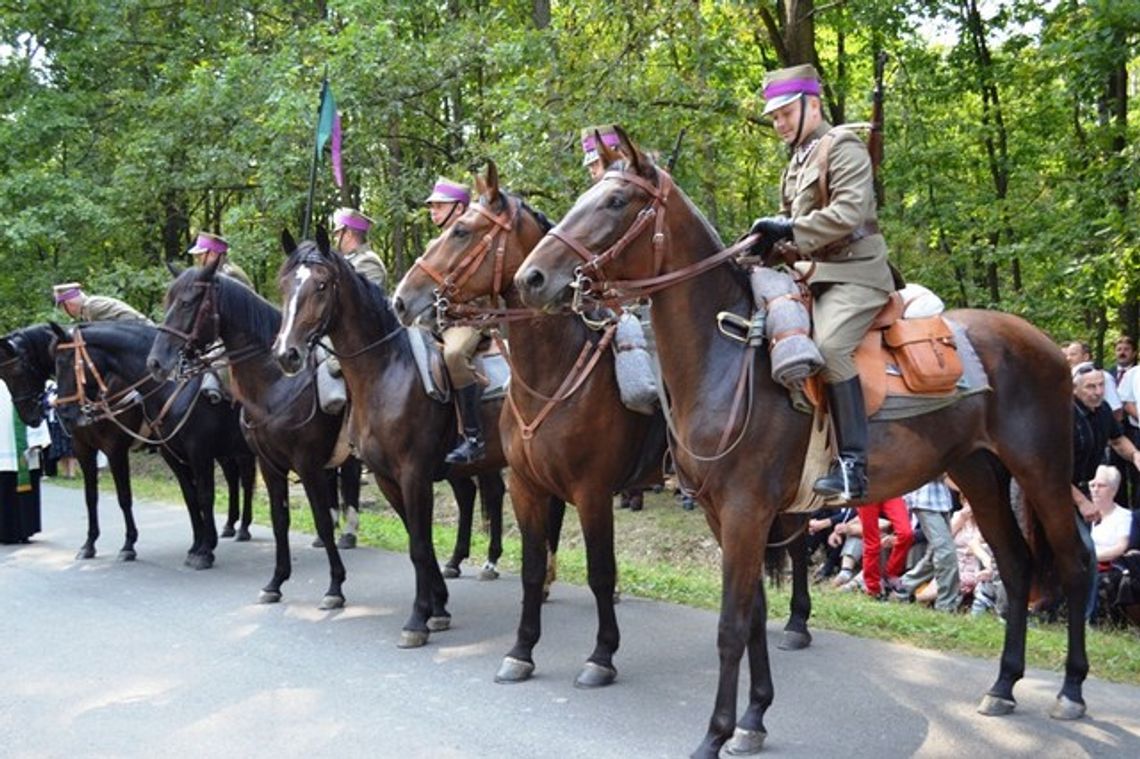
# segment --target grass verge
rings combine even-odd
[[[666,494],[647,495],[644,512],[615,511],[616,547],[622,593],[710,609],[719,608],[721,583],[717,547],[699,512],[685,512]],[[937,613],[916,605],[882,604],[862,595],[841,593],[817,586],[813,589],[811,626],[864,637],[900,642],[922,648],[994,659],[999,658],[1005,627],[994,615],[978,618]],[[1111,681],[1140,686],[1140,634],[1133,630],[1088,630],[1087,645],[1092,675]],[[365,507],[358,536],[361,544],[401,552],[407,551],[407,537],[401,522],[369,482],[361,493]],[[136,498],[181,503],[180,491],[157,456],[137,455],[132,458],[133,487]],[[1062,624],[1043,624],[1029,628],[1026,665],[1063,673],[1067,637]],[[559,556],[559,581],[586,585],[585,551],[577,520],[567,516]],[[450,555],[457,535],[457,512],[447,485],[437,485],[434,544],[441,561]],[[499,569],[517,573],[521,564],[521,543],[508,502],[504,507],[504,554]],[[299,490],[291,494],[291,527],[297,531],[315,533],[307,501]],[[786,588],[768,588],[771,617],[785,619],[790,595]],[[478,531],[472,538],[472,563],[480,565],[489,545],[486,534]],[[255,493],[255,522],[270,524],[268,502],[263,489]],[[114,497],[109,476],[101,480],[101,491]],[[55,479],[53,483],[79,487],[81,482]],[[219,491],[218,504],[226,504],[226,496]],[[711,629],[708,645],[715,642]]]

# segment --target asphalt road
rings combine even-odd
[[[595,614],[588,589],[558,585],[546,609],[534,680],[520,685],[496,685],[492,675],[513,640],[521,592],[516,577],[483,583],[466,576],[450,582],[453,629],[434,635],[424,649],[405,651],[394,646],[411,603],[412,569],[406,556],[365,548],[347,552],[346,609],[321,613],[316,607],[328,582],[324,552],[309,547],[309,536],[293,535],[294,571],[279,605],[259,605],[255,600],[273,565],[269,529],[256,527],[252,544],[221,543],[216,568],[199,573],[182,566],[190,529],[180,506],[138,502],[139,561],[119,564],[114,558],[122,539],[121,518],[105,495],[98,558],[80,563],[72,559],[86,531],[80,491],[44,487],[44,532],[29,546],[0,546],[0,757],[591,757],[671,757],[688,755],[705,732],[716,679],[715,613],[627,597],[617,609],[623,635],[617,684],[600,691],[575,690],[572,680],[592,646]],[[811,757],[1140,756],[1140,689],[1090,679],[1085,690],[1090,715],[1078,723],[1057,723],[1045,715],[1060,684],[1060,674],[1032,670],[1018,686],[1019,709],[1009,718],[981,718],[973,709],[996,674],[996,659],[971,659],[820,631],[811,650],[792,653],[774,649],[780,624],[769,626],[776,701],[768,713],[765,755]]]

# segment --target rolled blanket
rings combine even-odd
[[[791,276],[781,271],[764,267],[755,267],[749,275],[756,306],[767,310],[767,326],[772,378],[780,384],[790,389],[798,388],[805,380],[823,367],[822,357],[811,337],[811,322],[807,308],[799,298],[799,289]]]
[[[656,379],[650,354],[647,349],[647,339],[642,324],[635,314],[625,311],[619,319],[613,343],[615,359],[615,367],[622,403],[629,409],[642,414],[651,415],[656,412],[658,401]]]

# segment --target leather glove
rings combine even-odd
[[[759,235],[759,238],[749,251],[750,255],[758,256],[765,260],[769,258],[774,244],[781,240],[789,240],[793,238],[793,223],[790,218],[781,216],[773,216],[771,217],[761,217],[755,220],[749,231],[749,235]]]

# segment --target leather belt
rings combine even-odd
[[[858,241],[881,232],[876,221],[868,221],[859,226],[850,234],[846,236],[819,248],[811,254],[811,258],[818,260],[825,260],[844,251],[851,245]]]

